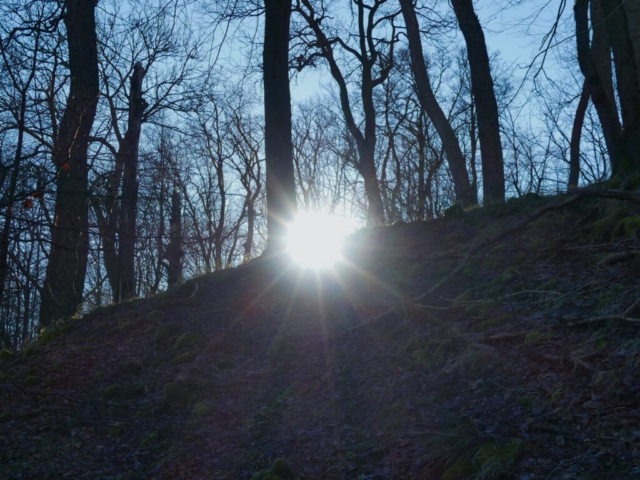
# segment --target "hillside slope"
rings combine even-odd
[[[640,302],[639,249],[640,207],[636,202],[594,198],[528,198],[431,221],[361,231],[350,238],[347,263],[334,271],[317,274],[263,260],[192,280],[154,298],[103,308],[42,333],[39,341],[18,355],[2,352],[0,363],[0,474],[2,478],[144,479],[148,478],[223,479],[295,478],[308,479],[421,479],[506,478],[619,479],[640,477]]]

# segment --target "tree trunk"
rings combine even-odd
[[[627,19],[629,34],[633,43],[633,45],[635,56],[635,61],[638,74],[640,77],[640,2],[625,1],[623,5]]]
[[[168,275],[168,286],[170,287],[180,282],[183,276],[183,270],[182,259],[184,255],[182,247],[181,197],[178,190],[174,190],[172,196],[171,212],[169,221],[170,229],[170,241],[165,252],[165,257],[168,263],[167,267]]]
[[[254,233],[255,218],[255,214],[254,201],[247,197],[246,203],[247,213],[247,230],[246,239],[243,245],[244,252],[243,257],[243,263],[248,262],[252,257],[252,252]]]
[[[411,58],[411,69],[413,74],[419,101],[423,110],[427,113],[439,136],[446,154],[453,180],[456,197],[456,201],[465,207],[477,204],[477,193],[472,189],[467,171],[465,159],[454,131],[439,104],[433,92],[425,63],[420,36],[419,26],[412,0],[399,0],[406,26]]]
[[[265,0],[265,36],[263,58],[265,121],[266,188],[267,200],[267,231],[268,235],[267,250],[270,255],[280,253],[285,250],[288,225],[294,218],[296,210],[295,182],[293,160],[291,105],[288,68],[289,34],[291,10],[291,0]]]
[[[82,302],[88,255],[88,210],[87,193],[88,171],[88,140],[95,115],[99,90],[96,25],[95,20],[95,7],[97,2],[82,0],[67,0],[64,20],[67,32],[70,84],[67,104],[59,127],[58,136],[54,140],[52,160],[58,171],[56,179],[56,201],[54,213],[55,219],[51,229],[51,245],[42,294],[40,310],[40,325],[47,325],[58,318],[72,316]]]
[[[500,135],[499,114],[490,69],[490,64],[485,40],[481,25],[474,10],[472,0],[451,0],[452,5],[466,44],[471,76],[472,91],[476,106],[483,176],[483,195],[485,204],[504,203],[505,199],[504,164]]]
[[[580,150],[581,136],[585,115],[589,101],[589,88],[585,79],[574,119],[570,142],[570,159],[569,164],[570,166],[568,182],[568,189],[570,190],[578,187],[580,171]]]
[[[621,140],[625,147],[623,154],[619,160],[614,173],[628,174],[640,171],[640,84],[633,43],[630,34],[625,11],[622,5],[622,0],[601,0],[606,25],[613,52],[618,94],[623,127]]]
[[[589,45],[589,26],[588,22],[589,0],[576,0],[574,7],[574,16],[576,27],[576,41],[579,66],[585,78],[585,82],[588,86],[589,92],[600,121],[609,154],[612,171],[616,172],[625,148],[621,141],[621,129],[615,104],[611,100],[593,57],[600,58],[601,47],[599,42],[603,41],[597,28],[601,24],[597,16],[593,16],[596,21],[594,35],[595,45]],[[593,9],[592,14],[597,15],[597,9]]]
[[[118,253],[119,271],[117,301],[121,302],[135,296],[136,291],[135,260],[136,226],[138,199],[138,155],[143,113],[147,105],[142,96],[142,82],[145,75],[145,71],[140,63],[136,63],[130,80],[131,84],[129,98],[128,126],[119,153],[122,157],[124,166],[120,212]]]

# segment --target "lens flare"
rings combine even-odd
[[[355,231],[357,222],[353,219],[316,212],[300,212],[294,222],[290,225],[288,236],[288,249],[294,261],[308,268],[324,268],[331,267],[342,258],[342,249],[345,237]]]

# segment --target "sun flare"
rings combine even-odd
[[[353,219],[316,212],[300,212],[294,222],[290,225],[288,236],[288,249],[294,261],[308,268],[324,268],[332,266],[342,258],[342,250],[345,237],[355,231],[357,222]]]

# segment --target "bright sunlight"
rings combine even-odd
[[[318,212],[299,212],[295,222],[289,227],[288,242],[288,250],[296,262],[308,268],[324,268],[332,266],[342,258],[342,250],[344,238],[355,231],[357,224],[355,219],[331,215]]]

